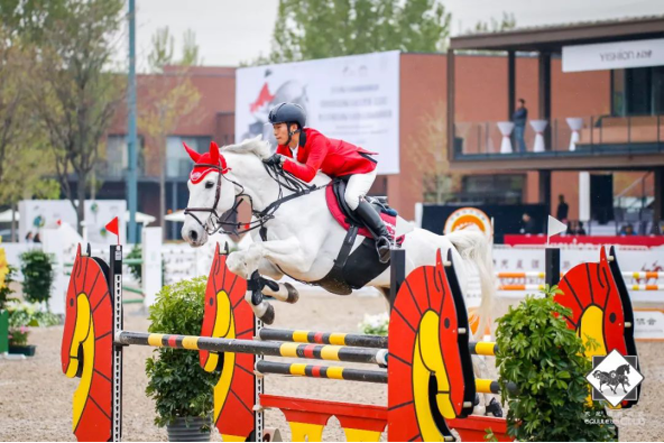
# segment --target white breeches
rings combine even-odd
[[[355,174],[350,177],[347,184],[344,197],[347,204],[354,211],[359,205],[360,199],[368,193],[377,175],[377,169],[375,169],[371,172],[363,174]]]

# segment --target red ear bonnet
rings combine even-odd
[[[213,141],[211,141],[209,152],[201,154],[190,148],[183,142],[186,151],[195,163],[194,167],[190,174],[190,180],[195,184],[200,182],[209,173],[215,171],[224,174],[229,171],[225,158],[220,153],[218,145]],[[220,172],[217,167],[221,169]]]

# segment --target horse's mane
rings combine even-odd
[[[222,146],[221,151],[222,155],[224,152],[242,154],[252,154],[256,156],[261,160],[266,159],[271,156],[270,145],[268,141],[262,140],[262,136],[257,136],[257,137],[244,140],[238,144]]]

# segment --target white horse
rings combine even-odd
[[[333,266],[347,232],[332,216],[327,206],[324,190],[318,190],[282,203],[265,224],[267,238],[264,242],[255,230],[251,232],[254,242],[247,250],[232,252],[227,261],[230,271],[248,279],[257,269],[259,274],[279,281],[284,274],[304,282],[315,282],[326,276]],[[243,197],[250,202],[255,215],[279,199],[294,193],[284,189],[269,173],[262,161],[270,156],[269,144],[258,137],[235,145],[225,146],[219,151],[215,143],[203,160],[194,151],[188,150],[196,164],[206,160],[216,165],[223,161],[227,167],[224,174],[220,175],[220,169],[207,170],[203,179],[194,184],[190,178],[188,185],[190,196],[181,235],[192,247],[200,247],[208,241],[208,231],[213,231],[218,224],[218,216],[234,207],[237,197]],[[459,282],[463,293],[467,294],[468,274],[474,267],[480,276],[482,295],[478,313],[480,321],[477,331],[481,335],[490,321],[490,313],[496,287],[489,240],[482,232],[465,230],[442,236],[416,228],[406,234],[401,246],[406,252],[406,275],[417,267],[435,264],[436,251],[441,248],[445,254],[451,248]],[[298,298],[291,285],[273,285],[273,289],[266,285],[262,292],[279,300],[293,302]],[[390,271],[389,267],[367,284],[389,295]],[[273,308],[265,300],[251,304],[257,317],[271,320],[274,314]],[[331,179],[320,172],[311,184],[324,187]],[[365,239],[358,234],[352,251]]]

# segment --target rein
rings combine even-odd
[[[222,169],[221,165],[201,164],[196,164],[195,167],[204,166],[218,171],[214,202],[212,208],[186,208],[183,214],[192,216],[210,236],[218,232],[228,234],[239,235],[257,229],[263,229],[266,223],[275,217],[274,215],[281,205],[289,201],[309,194],[315,191],[326,188],[331,182],[323,186],[308,185],[288,172],[282,170],[275,165],[271,166],[263,163],[268,174],[279,186],[278,198],[261,211],[254,210],[251,196],[245,193],[242,185],[228,178],[223,174],[229,169]],[[224,214],[218,214],[216,209],[221,193],[222,178],[240,189],[240,192],[236,194],[236,203]],[[238,208],[242,201],[239,197],[246,197],[249,201],[251,207],[252,215],[255,219],[247,223],[229,221],[230,217],[238,214]],[[196,214],[202,212],[211,214],[206,223],[202,222]],[[292,192],[292,194],[284,196],[284,190]]]

